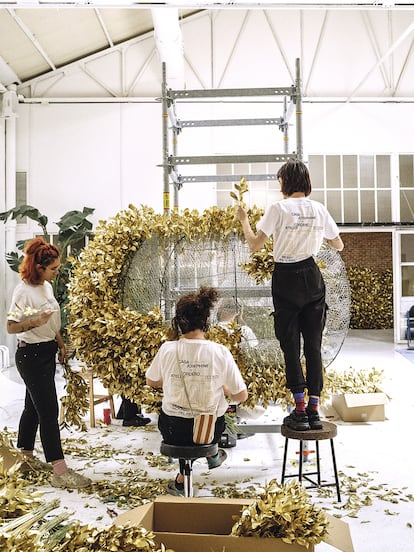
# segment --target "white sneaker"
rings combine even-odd
[[[58,488],[70,488],[74,489],[81,488],[89,486],[92,482],[92,480],[80,474],[69,468],[66,472],[61,475],[54,474],[51,479],[51,485]]]

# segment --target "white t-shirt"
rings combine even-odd
[[[182,338],[178,341],[169,341],[162,344],[146,373],[147,377],[154,381],[163,380],[163,392],[162,409],[167,415],[191,418],[198,413],[207,412],[221,416],[226,412],[228,405],[222,386],[226,384],[232,394],[236,394],[247,388],[246,387],[239,370],[229,350],[224,345],[208,340]],[[191,405],[190,409],[181,377],[177,361],[177,345],[178,347],[178,357]]]
[[[42,284],[36,285],[32,285],[22,280],[15,288],[7,318],[16,322],[24,321],[36,316],[45,311],[54,311],[47,323],[28,331],[17,334],[18,339],[27,343],[34,343],[45,342],[54,340],[61,327],[60,309],[59,305],[54,296],[53,289],[50,283],[46,281]]]
[[[257,225],[257,230],[261,230],[265,235],[274,237],[273,253],[274,261],[287,263],[298,262],[315,255],[319,252],[324,238],[333,239],[339,235],[338,227],[324,205],[320,203],[305,197],[295,198],[290,197],[275,203],[268,207]]]

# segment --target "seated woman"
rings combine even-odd
[[[159,416],[158,425],[165,443],[174,445],[193,446],[193,414],[206,412],[215,413],[217,417],[213,443],[218,443],[225,428],[224,414],[228,406],[226,396],[233,402],[244,402],[248,396],[245,383],[231,353],[225,346],[206,339],[205,334],[211,309],[219,297],[214,288],[201,287],[198,293],[183,296],[177,303],[170,336],[172,340],[162,344],[146,373],[147,384],[155,388],[162,388],[163,392],[162,408]],[[169,493],[177,495],[184,494],[183,462],[180,461],[180,472],[169,486]],[[210,469],[220,466],[227,456],[224,450],[220,449],[216,455],[207,459]]]

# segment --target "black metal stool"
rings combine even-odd
[[[335,486],[337,491],[338,502],[342,501],[341,500],[339,482],[336,463],[333,438],[337,435],[337,427],[334,423],[323,421],[323,428],[319,430],[297,431],[287,427],[283,424],[281,427],[281,433],[285,438],[285,444],[281,482],[283,485],[285,478],[298,477],[300,482],[304,479],[311,483],[307,488],[314,488],[331,486]],[[335,482],[331,483],[321,483],[319,445],[319,441],[329,439],[331,448],[333,467],[335,478]],[[300,444],[299,457],[299,471],[297,474],[285,475],[289,439],[299,440]],[[317,471],[303,473],[303,441],[315,441],[316,451]],[[310,478],[313,475],[317,475],[317,482]]]
[[[177,458],[184,461],[184,497],[193,497],[192,472],[192,464],[193,460],[204,457],[215,456],[218,452],[218,443],[201,445],[183,446],[166,444],[162,440],[160,450],[161,454],[173,458]]]

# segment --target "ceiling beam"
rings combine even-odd
[[[22,82],[13,70],[5,60],[0,55],[0,82],[6,87],[11,84],[19,84]]]
[[[41,55],[51,68],[53,70],[57,70],[55,65],[41,45],[37,38],[33,34],[27,26],[22,20],[16,13],[13,9],[7,9],[8,13],[9,13],[16,23],[22,30],[32,43]]]
[[[98,8],[94,8],[94,11],[96,16],[105,35],[107,41],[110,47],[114,47],[114,44],[110,35],[107,27]]]
[[[414,30],[414,21],[407,28],[385,53],[375,64],[368,72],[363,78],[357,86],[348,97],[349,102],[353,97],[368,79],[371,75],[393,52]]]

